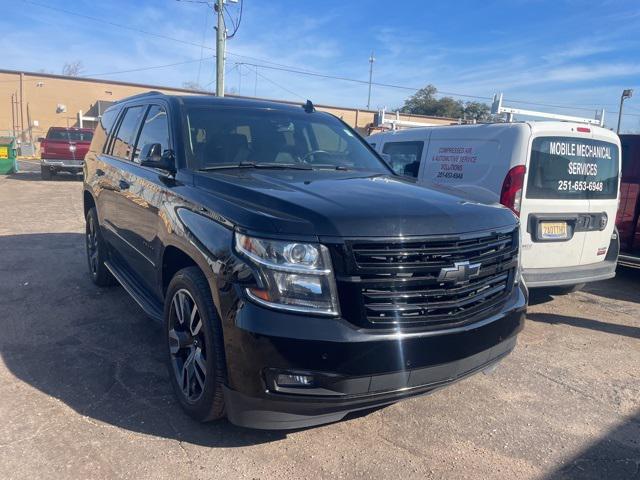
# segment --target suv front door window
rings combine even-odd
[[[169,149],[169,131],[167,118],[167,114],[164,108],[156,105],[150,106],[144,121],[140,135],[136,143],[136,147],[133,156],[133,161],[137,163],[141,162],[139,156],[141,151],[145,146],[152,145],[160,145],[159,153],[161,154]]]

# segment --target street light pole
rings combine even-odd
[[[373,57],[373,52],[372,50],[369,60],[370,65],[369,74],[368,98],[367,103],[367,109],[370,109],[371,89],[372,87],[372,80],[373,64],[375,60],[374,55]]]
[[[620,101],[617,129],[617,134],[621,133],[620,132],[620,130],[623,108],[624,100],[632,97],[633,93],[633,89],[625,89],[622,93]]]
[[[216,96],[223,97],[224,95],[224,62],[226,32],[224,24],[224,0],[216,0],[216,9],[218,17],[217,19],[216,38]]]

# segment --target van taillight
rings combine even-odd
[[[518,165],[509,170],[504,180],[501,191],[500,200],[501,204],[511,209],[519,217],[521,204],[523,187],[526,167],[522,165]]]

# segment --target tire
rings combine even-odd
[[[52,173],[50,169],[48,167],[44,166],[41,165],[41,176],[42,180],[50,180],[52,177]]]
[[[178,401],[185,412],[197,421],[203,422],[215,420],[225,416],[223,386],[226,382],[226,368],[221,325],[214,306],[208,282],[202,272],[196,267],[188,267],[176,272],[167,289],[164,311],[164,327],[170,380]],[[197,312],[192,311],[195,305]]]
[[[115,279],[106,267],[105,263],[107,252],[107,245],[101,234],[96,208],[91,208],[87,214],[86,219],[86,227],[85,242],[89,273],[94,284],[101,287],[111,286],[117,283]]]

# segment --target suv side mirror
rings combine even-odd
[[[45,139],[45,137],[38,137],[37,141],[39,142],[43,142]]]
[[[163,153],[161,144],[157,143],[152,144],[146,144],[142,147],[140,155],[141,165],[144,166],[164,170],[172,174],[176,172],[175,165],[175,158],[173,150],[165,150]]]

